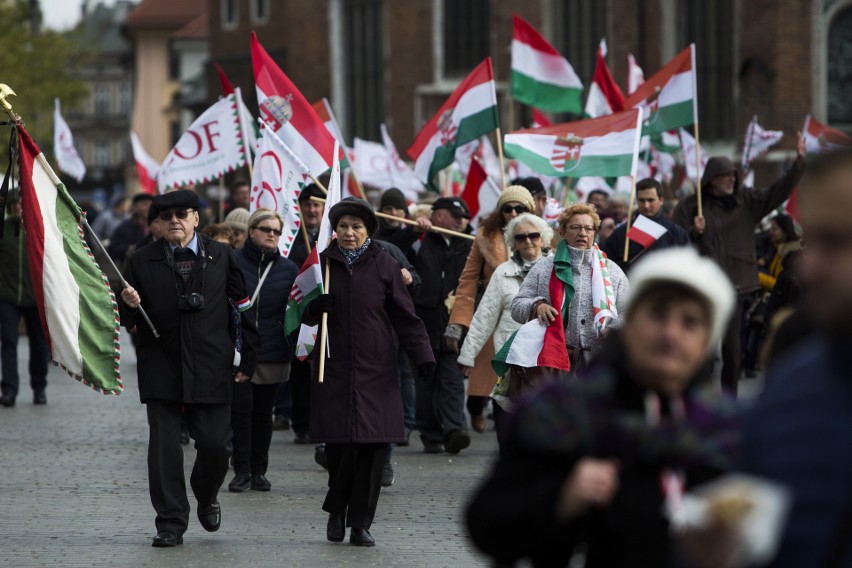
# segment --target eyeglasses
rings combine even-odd
[[[158,218],[163,221],[170,221],[174,217],[180,220],[185,220],[188,216],[190,211],[194,211],[191,209],[172,209],[174,210],[160,212],[158,215]]]
[[[254,228],[266,234],[272,234],[279,237],[282,235],[282,231],[280,230],[269,227],[263,226],[259,226]]]
[[[520,205],[513,206],[507,204],[502,207],[501,211],[505,214],[511,214],[513,211],[519,214],[525,213],[529,211],[527,207]]]
[[[596,231],[595,227],[591,226],[575,225],[569,225],[567,228],[571,231],[577,233],[584,231],[588,233],[595,233]]]
[[[541,232],[530,232],[532,233],[520,234],[515,234],[514,238],[516,242],[522,242],[526,240],[535,241],[541,238]]]

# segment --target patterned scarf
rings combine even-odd
[[[363,245],[356,249],[352,250],[348,250],[343,248],[338,245],[339,250],[343,255],[347,262],[348,266],[352,266],[352,265],[367,249],[371,243],[371,239],[367,238]]]
[[[563,321],[567,321],[568,313],[568,307],[573,298],[575,290],[573,282],[573,273],[571,267],[571,260],[569,247],[564,240],[560,240],[554,258],[554,269],[553,273],[564,285],[564,302],[559,298],[551,298],[551,305],[556,306],[562,305],[562,313]]]
[[[541,259],[546,257],[547,249],[543,249],[541,255],[537,259],[530,261],[524,260],[519,251],[515,251],[511,258],[520,268],[521,274],[524,279],[530,271]]]
[[[594,324],[597,335],[601,335],[611,321],[617,319],[618,315],[612,281],[608,271],[604,255],[595,243],[592,258],[592,296]]]

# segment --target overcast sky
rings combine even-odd
[[[83,0],[40,0],[41,8],[44,20],[45,27],[57,30],[63,30],[71,28],[80,20],[81,8]],[[114,5],[114,0],[89,0],[91,6],[100,3],[110,5]]]

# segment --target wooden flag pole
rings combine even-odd
[[[324,312],[322,315],[319,338],[320,348],[320,354],[318,376],[319,383],[324,383],[325,362],[327,351],[326,346],[326,342],[328,319],[328,313]],[[330,289],[330,278],[329,261],[326,260],[324,275],[324,294],[328,294]]]
[[[694,126],[695,134],[695,171],[696,181],[695,185],[697,198],[697,212],[699,217],[703,217],[702,199],[700,177],[700,153],[699,124],[696,118]]]
[[[500,171],[501,175],[502,189],[505,190],[506,186],[506,181],[504,160],[503,145],[502,134],[499,125],[496,129],[496,133],[498,145],[498,155],[500,163]]]
[[[629,245],[629,236],[628,236],[631,226],[631,219],[634,205],[636,189],[635,191],[636,181],[635,175],[631,177],[631,190],[626,225],[625,243],[623,259],[624,263],[628,261]]]
[[[325,194],[327,195],[328,191],[324,185],[320,183],[318,179],[312,174],[308,174],[313,183]]]

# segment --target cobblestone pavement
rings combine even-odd
[[[72,380],[58,368],[50,368],[47,406],[33,406],[26,371],[26,339],[22,339],[20,353],[22,387],[15,408],[0,408],[0,566],[202,566],[206,568],[251,566],[487,566],[487,561],[475,553],[461,523],[461,511],[470,491],[488,468],[497,450],[494,432],[473,436],[472,447],[457,456],[424,454],[418,440],[394,453],[395,484],[382,492],[372,532],[379,544],[369,550],[325,541],[326,514],[320,509],[327,480],[325,472],[313,462],[313,447],[293,445],[291,431],[274,432],[268,476],[273,485],[272,492],[221,493],[223,527],[214,535],[201,529],[193,511],[183,545],[172,549],[152,549],[154,513],[148,497],[146,470],[147,427],[144,407],[139,403],[133,349],[127,337],[123,336],[122,373],[126,389],[120,397],[100,395]],[[187,480],[195,451],[188,447],[185,456]]]

